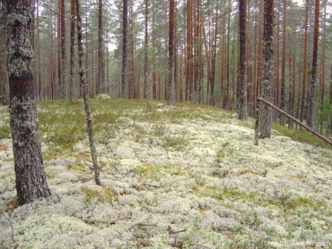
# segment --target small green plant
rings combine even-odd
[[[12,138],[11,137],[11,130],[9,124],[7,125],[1,125],[0,128],[0,139]]]
[[[296,141],[309,144],[314,146],[326,148],[330,148],[330,145],[321,139],[307,131],[303,131],[292,129],[288,129],[287,127],[276,124],[273,124],[272,126],[273,130],[277,131],[278,132],[282,135],[287,136]]]

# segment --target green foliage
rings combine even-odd
[[[79,101],[72,102],[61,101],[57,101],[49,102],[45,101],[40,103],[40,109],[38,113],[39,120],[39,129],[41,133],[42,140],[47,143],[50,143],[54,145],[53,149],[57,148],[61,148],[63,150],[70,150],[74,144],[86,137],[86,130],[85,117],[83,111],[83,107]]]
[[[325,123],[329,124],[331,119],[332,113],[332,105],[329,105],[329,101],[327,97],[326,97],[324,102],[323,104],[323,108],[321,109],[319,114],[318,123]]]
[[[87,187],[82,186],[80,190],[85,194],[85,198],[87,203],[92,203],[93,201],[102,202],[102,203],[106,201],[110,202],[117,201],[118,199],[113,190],[109,189],[104,189],[103,191],[99,191],[93,190]]]
[[[10,124],[3,124],[5,125],[0,125],[0,139],[12,138],[11,137],[11,129],[9,125]]]

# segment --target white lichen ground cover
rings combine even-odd
[[[258,147],[253,145],[254,132],[252,120],[241,122],[235,119],[235,114],[215,108],[187,104],[171,108],[152,102],[150,108],[146,110],[144,101],[106,101],[95,102],[94,114],[95,118],[102,112],[112,116],[116,112],[114,123],[104,124],[101,119],[95,123],[97,147],[103,187],[95,186],[92,173],[87,164],[91,165],[87,139],[81,139],[68,149],[60,149],[49,138],[57,135],[50,132],[42,132],[45,169],[53,197],[20,207],[16,207],[15,198],[16,194],[11,139],[0,139],[0,248],[173,248],[304,248],[309,245],[318,248],[332,248],[332,150],[297,142],[274,131],[273,138],[261,140]],[[38,112],[60,117],[65,111],[49,104],[41,105]],[[57,123],[56,117],[51,124],[40,123],[41,130],[53,126],[59,129],[67,123]],[[8,109],[2,108],[0,112],[2,126],[8,122]],[[167,232],[170,225],[174,231],[185,230],[174,235]],[[126,103],[122,110],[111,107],[115,104],[120,105]]]

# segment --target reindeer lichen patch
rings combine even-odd
[[[144,101],[110,100],[92,102],[92,114],[97,113],[100,124],[96,135],[98,139],[97,148],[103,186],[94,185],[87,140],[82,129],[77,129],[77,134],[69,139],[71,146],[61,147],[62,141],[51,138],[58,132],[64,131],[70,126],[61,122],[68,117],[74,129],[81,124],[77,107],[82,103],[40,102],[40,124],[43,128],[45,151],[49,153],[45,160],[45,171],[54,197],[18,208],[14,204],[15,193],[12,155],[7,156],[7,151],[0,151],[0,191],[5,200],[0,205],[9,221],[1,215],[0,230],[0,247],[10,247],[12,243],[12,230],[15,243],[20,247],[47,248],[65,247],[134,248],[138,245],[148,248],[172,248],[175,239],[183,243],[183,247],[234,248],[254,247],[269,248],[267,242],[280,241],[284,243],[309,241],[332,243],[331,222],[332,199],[330,193],[332,185],[332,150],[296,141],[273,130],[271,139],[260,140],[259,147],[253,145],[254,132],[252,128],[253,119],[242,123],[234,118],[234,114],[215,108],[181,103],[174,108],[157,107],[158,102],[153,102],[147,113]],[[58,118],[45,116],[56,111]],[[11,139],[4,139],[0,144],[10,144]],[[108,114],[116,118],[115,123],[107,118]],[[175,234],[170,233],[169,226],[175,231],[183,231]],[[71,116],[74,109],[78,120]]]

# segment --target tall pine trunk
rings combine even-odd
[[[175,102],[175,77],[174,72],[175,74],[174,65],[174,41],[175,41],[174,37],[175,29],[174,30],[175,22],[175,16],[174,14],[175,4],[174,0],[170,0],[169,3],[169,61],[168,68],[169,72],[168,79],[168,92],[167,105],[169,105],[173,106]]]
[[[285,106],[285,94],[286,96],[285,89],[286,77],[285,73],[286,63],[286,11],[287,7],[286,0],[284,0],[283,9],[283,34],[282,53],[282,62],[281,85],[281,92],[280,109],[284,110]],[[280,125],[284,125],[284,118],[282,114],[280,117]]]
[[[246,0],[239,0],[239,56],[238,75],[238,79],[237,102],[237,106],[238,118],[241,120],[246,120],[247,116],[247,92],[246,75],[245,77],[246,71],[246,65],[245,61],[246,57]]]
[[[193,36],[192,31],[193,31],[192,27],[193,11],[193,0],[188,0],[187,3],[187,46],[186,59],[185,88],[185,99],[188,101],[192,100],[191,99],[191,92],[192,84],[193,76],[192,78],[193,68]]]
[[[123,3],[123,36],[122,47],[123,45],[122,52],[122,73],[121,92],[121,97],[124,98],[126,97],[127,75],[127,53],[128,29],[128,0],[124,0]]]
[[[148,0],[145,0],[145,37],[144,54],[144,99],[146,99],[149,97],[148,94]]]
[[[301,101],[300,116],[300,120],[302,123],[304,116],[305,96],[306,92],[306,84],[307,66],[307,49],[308,31],[308,24],[309,0],[306,0],[305,17],[304,36],[304,43],[303,62],[302,81],[302,94]]]
[[[97,91],[96,89],[97,94],[105,93],[106,92],[105,83],[105,74],[104,51],[103,32],[103,16],[102,18],[103,12],[102,13],[103,8],[103,4],[102,0],[99,0],[98,3],[98,74]]]
[[[67,58],[66,51],[66,24],[65,20],[66,20],[65,14],[66,16],[65,7],[65,0],[61,0],[60,7],[60,20],[61,32],[60,30],[61,36],[61,85],[62,83],[61,87],[62,99],[65,100],[67,99],[67,73],[66,62]]]
[[[73,101],[74,97],[75,89],[75,73],[74,75],[75,69],[75,55],[74,51],[75,45],[75,18],[76,14],[75,7],[75,0],[71,0],[71,12],[70,38],[70,80],[69,97],[70,101]]]
[[[262,92],[261,97],[270,102],[274,101],[273,100],[272,95],[272,83],[273,77],[272,77],[274,57],[273,59],[273,17],[274,13],[273,4],[273,0],[269,1],[264,1],[264,19],[263,42],[263,77]],[[272,115],[271,108],[265,105],[261,104],[260,107],[260,138],[271,138],[271,131]]]
[[[33,0],[19,1],[6,0],[7,28],[7,43],[9,76],[10,94],[10,103],[11,125],[15,166],[17,198],[18,204],[21,205],[32,202],[37,199],[43,197],[49,197],[51,193],[48,187],[43,166],[43,161],[41,151],[41,143],[39,137],[37,118],[37,111],[34,84],[33,66],[32,62],[34,54],[31,37],[32,33],[32,22]]]
[[[311,79],[309,91],[308,109],[307,124],[309,127],[313,128],[314,116],[314,100],[316,85],[316,74],[317,68],[318,42],[319,22],[319,12],[320,2],[321,1],[317,0],[315,2],[315,21],[314,32],[313,53],[312,62]]]

